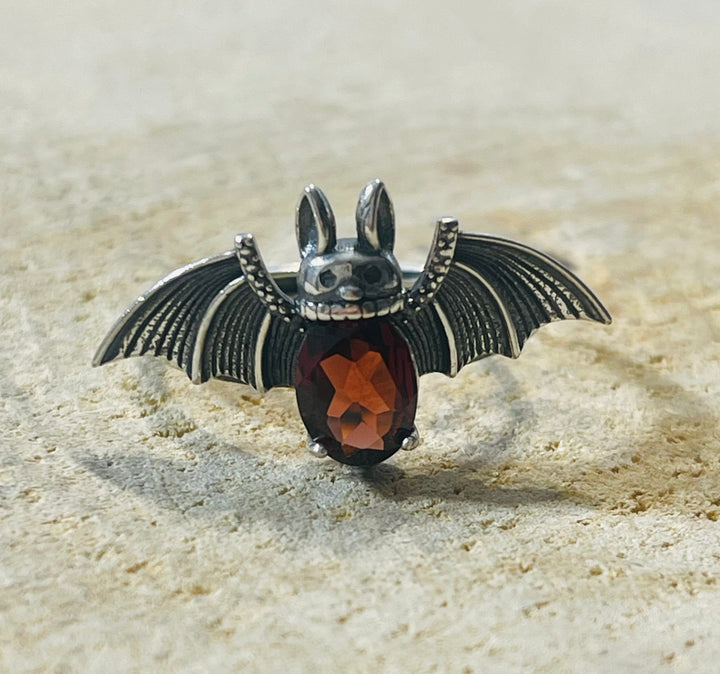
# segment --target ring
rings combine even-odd
[[[252,234],[237,234],[234,249],[181,267],[156,283],[126,310],[104,339],[93,360],[94,365],[142,354],[162,356],[186,372],[194,384],[214,378],[250,385],[261,393],[273,387],[294,387],[300,415],[307,431],[309,452],[351,465],[368,466],[386,460],[401,448],[411,450],[421,443],[415,423],[419,376],[436,371],[454,377],[465,365],[494,354],[516,359],[529,336],[542,325],[562,319],[584,319],[610,324],[610,314],[580,278],[549,256],[520,243],[490,235],[461,232],[454,218],[439,219],[425,266],[420,270],[402,269],[394,255],[395,223],[392,203],[383,182],[374,179],[361,191],[356,210],[357,239],[337,239],[334,214],[324,193],[312,184],[305,187],[296,209],[296,232],[301,259],[296,271],[268,271]]]

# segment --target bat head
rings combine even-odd
[[[324,193],[314,185],[308,185],[301,196],[296,213],[296,233],[302,258],[297,281],[298,294],[297,300],[300,313],[309,320],[338,320],[371,318],[397,312],[404,307],[405,298],[400,267],[393,254],[394,236],[394,215],[391,201],[382,182],[375,179],[361,191],[356,213],[357,227],[357,239],[337,239],[334,216]]]

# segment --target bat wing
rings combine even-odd
[[[420,374],[437,371],[453,377],[464,365],[494,354],[517,358],[530,335],[544,324],[565,319],[585,319],[606,323],[612,322],[610,315],[590,289],[574,274],[552,258],[527,246],[494,236],[458,233],[452,259],[433,299],[416,312],[396,321],[396,325],[408,342]]]
[[[244,278],[235,250],[194,262],[173,272],[158,282],[130,306],[104,339],[93,360],[95,366],[114,360],[147,354],[165,357],[188,374],[194,383],[201,383],[213,377],[250,385],[261,391],[277,386],[292,386],[294,377],[294,359],[301,342],[301,335],[296,324],[271,315]],[[295,274],[276,274],[275,279],[285,291],[295,292]]]

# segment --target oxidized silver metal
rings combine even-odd
[[[382,181],[373,180],[361,192],[356,211],[357,239],[337,239],[334,214],[323,192],[312,184],[305,188],[296,210],[296,232],[301,258],[298,270],[268,272],[252,234],[237,234],[233,250],[189,264],[163,278],[126,310],[104,339],[95,356],[93,365],[138,355],[163,356],[186,372],[194,384],[214,377],[250,385],[261,392],[277,386],[293,387],[297,356],[306,326],[315,322],[383,318],[391,323],[409,345],[417,375],[439,371],[453,378],[463,366],[495,353],[515,359],[532,333],[543,324],[564,319],[586,319],[610,324],[610,315],[590,289],[579,278],[551,257],[522,244],[495,236],[460,232],[456,219],[440,218],[423,270],[401,269],[394,255],[395,224],[392,203]],[[420,443],[415,427],[402,446],[410,450]],[[324,449],[310,438],[309,450],[316,455],[323,455]]]

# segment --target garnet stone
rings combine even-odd
[[[396,329],[385,318],[314,323],[309,327],[299,353],[295,381],[298,406],[301,416],[311,438],[325,447],[330,457],[343,463],[355,465],[372,465],[387,459],[398,450],[413,428],[417,401],[417,376],[408,346]]]

